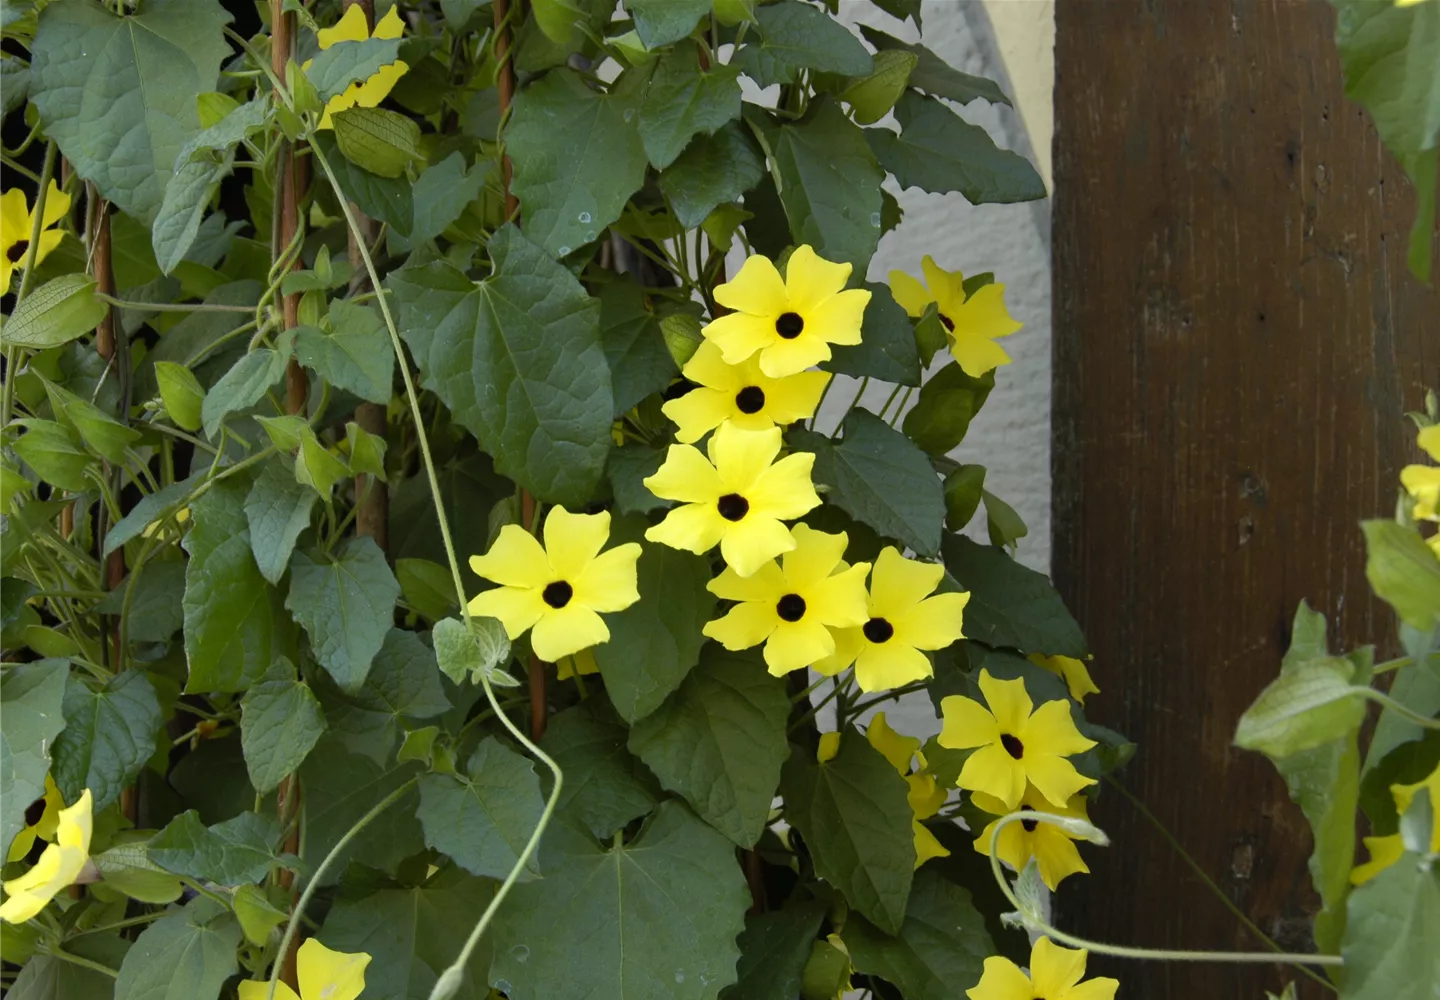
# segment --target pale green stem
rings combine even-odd
[[[861,380],[855,396],[841,416],[830,436],[833,437],[841,431],[846,420],[852,411],[856,408],[868,387],[870,380],[870,376],[864,376]]]
[[[98,292],[92,293],[95,299],[116,308],[150,312],[216,312],[248,314],[254,312],[250,306],[234,306],[222,304],[196,303],[161,303],[137,302],[122,300]]]
[[[37,179],[38,187],[27,248],[24,268],[12,308],[12,315],[26,297],[32,284],[37,263],[36,259],[42,230],[48,189],[53,173],[57,150],[55,142],[48,142],[41,174]],[[23,348],[9,347],[5,349],[6,372],[0,409],[4,421],[0,426],[8,426],[12,417],[15,378],[17,373],[17,365]]]
[[[1367,687],[1356,687],[1351,689],[1352,693],[1373,701],[1404,719],[1423,728],[1440,730],[1440,718],[1431,718],[1424,716],[1386,694],[1373,688]]]
[[[481,672],[480,681],[489,704],[512,736],[546,766],[554,776],[554,783],[538,823],[516,861],[476,924],[459,955],[438,979],[430,995],[431,1000],[443,1000],[454,995],[462,983],[466,966],[494,915],[534,853],[557,805],[563,784],[563,773],[560,767],[519,729],[502,709],[487,675]],[[418,396],[387,296],[381,293],[377,299],[401,372],[444,546],[461,612],[468,630],[470,617],[463,581],[448,522],[437,472],[431,453]],[[322,150],[317,144],[311,150],[335,193],[368,273],[373,288],[380,291],[382,284],[355,217]]]
[[[1343,956],[1309,953],[1192,951],[1127,947],[1092,941],[1062,931],[1027,910],[1016,896],[1003,872],[997,852],[999,836],[1006,826],[1015,822],[1043,822],[1058,826],[1072,836],[1103,845],[1110,843],[1108,837],[1098,828],[1084,820],[1038,811],[1016,811],[999,818],[993,825],[987,847],[992,873],[1002,892],[1015,908],[1027,929],[1045,936],[1056,942],[1093,953],[1128,959],[1163,961],[1211,962],[1224,964],[1277,963],[1330,966],[1344,965]]]
[[[76,965],[107,976],[113,979],[118,978],[118,971],[102,964],[66,951],[57,945],[42,952],[65,962]]]

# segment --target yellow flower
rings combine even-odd
[[[29,245],[34,222],[34,216],[24,191],[18,188],[13,188],[0,195],[0,294],[8,292],[14,271],[23,270],[28,257]],[[69,213],[71,198],[52,180],[47,188],[41,232],[35,254],[35,265],[39,265],[63,240],[64,233],[54,226]]]
[[[1354,868],[1351,874],[1351,883],[1358,885],[1368,881],[1397,861],[1405,852],[1403,834],[1397,833],[1385,836],[1362,838],[1370,856],[1369,861]],[[1430,774],[1419,782],[1407,785],[1392,785],[1390,790],[1399,817],[1403,817],[1409,810],[1417,793],[1423,788],[1427,789],[1433,807],[1440,803],[1440,764]],[[1440,821],[1433,824],[1429,853],[1440,853]]]
[[[944,566],[903,558],[894,547],[883,548],[875,564],[868,597],[868,620],[859,628],[844,630],[836,635],[836,654],[814,665],[821,674],[833,675],[854,661],[858,686],[865,692],[887,690],[932,676],[934,668],[921,650],[939,650],[963,636],[963,611],[970,597],[969,592],[930,595],[944,575]]]
[[[693,443],[727,420],[738,427],[749,430],[763,430],[813,416],[830,375],[819,371],[806,371],[778,379],[767,376],[760,368],[757,354],[736,365],[726,364],[717,345],[707,340],[702,343],[683,369],[684,376],[700,386],[664,404],[661,411],[678,425],[676,437],[682,443]]]
[[[46,773],[44,797],[32,804],[26,814],[27,824],[13,840],[8,855],[8,862],[23,861],[30,852],[37,838],[48,843],[54,841],[60,812],[64,807],[63,798],[52,777]],[[32,824],[28,821],[32,810],[43,804],[43,808]]]
[[[593,647],[578,651],[571,656],[563,657],[557,661],[558,679],[563,680],[574,677],[595,674],[599,672],[598,664],[595,659]]]
[[[0,906],[0,919],[13,924],[23,923],[39,914],[56,894],[75,882],[87,863],[92,832],[92,797],[88,787],[74,805],[59,811],[54,842],[47,846],[36,864],[21,876],[2,883],[6,899]]]
[[[1068,702],[1061,700],[1048,701],[1035,710],[1022,679],[999,680],[982,669],[978,683],[990,710],[966,696],[948,696],[942,700],[943,725],[939,745],[952,749],[978,748],[966,761],[956,784],[962,788],[987,794],[1004,804],[1006,813],[1015,809],[1021,802],[1028,780],[1053,806],[1064,807],[1073,795],[1095,780],[1079,774],[1066,757],[1089,749],[1097,745],[1077,731]]]
[[[1015,333],[1022,325],[1009,315],[1003,300],[1004,285],[991,283],[966,296],[961,273],[942,270],[928,254],[922,261],[922,268],[929,288],[910,275],[900,271],[890,272],[890,286],[896,301],[913,317],[920,317],[932,301],[937,305],[940,321],[946,328],[952,354],[966,374],[976,378],[1012,360],[994,340]]]
[[[825,261],[808,245],[802,245],[791,254],[783,280],[771,260],[761,254],[749,257],[732,280],[715,288],[715,301],[734,311],[707,324],[702,333],[721,350],[725,363],[736,365],[758,354],[760,371],[772,378],[790,376],[831,358],[830,344],[851,345],[860,343],[863,315],[872,293],[862,289],[844,290],[853,268],[850,264]]]
[[[1032,949],[1029,977],[1007,958],[995,956],[985,959],[981,981],[965,993],[971,1000],[1113,1000],[1119,983],[1113,978],[1097,978],[1082,983],[1088,952],[1082,949],[1071,950],[1057,945],[1042,935]]]
[[[866,731],[867,739],[875,749],[879,750],[906,780],[909,787],[907,797],[912,814],[912,823],[917,869],[927,861],[933,858],[946,856],[950,853],[921,821],[937,814],[947,799],[946,792],[930,774],[911,773],[914,760],[918,755],[923,768],[924,758],[919,754],[920,742],[917,738],[899,734],[888,725],[884,712],[877,712]]]
[[[1401,483],[1414,500],[1413,516],[1418,519],[1440,520],[1440,467],[1415,464],[1401,470]],[[1433,461],[1440,462],[1440,424],[1422,429],[1418,434],[1417,442]]]
[[[764,658],[772,675],[779,676],[806,667],[833,652],[835,643],[829,628],[857,625],[865,620],[863,580],[870,567],[867,562],[846,567],[841,559],[849,540],[845,533],[829,534],[799,523],[793,530],[794,549],[783,556],[780,564],[769,560],[753,574],[745,578],[729,567],[707,585],[707,589],[724,599],[740,602],[721,618],[708,622],[701,631],[733,651],[765,643]]]
[[[501,585],[476,596],[469,602],[470,613],[498,618],[512,641],[533,626],[532,648],[539,659],[551,662],[610,639],[608,628],[597,612],[618,612],[638,601],[636,562],[642,550],[638,543],[627,543],[601,553],[611,533],[609,512],[592,515],[572,514],[560,506],[551,510],[544,523],[544,547],[519,525],[506,525],[487,555],[471,557],[470,566],[479,575]]]
[[[352,84],[343,92],[328,100],[318,129],[332,129],[332,115],[353,107],[372,108],[377,106],[386,98],[400,78],[409,70],[405,61],[397,61],[381,68],[367,79]],[[370,38],[395,39],[402,37],[404,28],[397,3],[376,25],[373,33],[368,31],[366,16],[362,5],[356,4],[348,7],[339,21],[332,27],[319,30],[317,34],[320,50],[326,50],[338,43],[363,41]],[[301,68],[307,71],[312,63],[308,61]]]
[[[1021,870],[1032,857],[1036,859],[1041,878],[1052,891],[1070,874],[1089,872],[1072,838],[1059,825],[1029,820],[1009,823],[1000,833],[995,852],[1001,861],[1015,871]],[[1028,786],[1019,806],[1021,811],[1040,811],[1087,820],[1084,795],[1073,796],[1065,807],[1057,807],[1048,801],[1032,786]],[[977,807],[998,816],[1010,812],[1000,800],[976,791],[971,798]],[[998,819],[988,824],[974,842],[975,851],[988,857],[991,837]]]
[[[1078,659],[1060,655],[1046,656],[1039,654],[1031,654],[1028,658],[1031,662],[1058,676],[1065,681],[1071,697],[1083,705],[1086,695],[1101,692],[1093,681],[1084,662]]]
[[[365,971],[372,958],[368,953],[343,953],[331,950],[314,938],[309,938],[301,945],[296,954],[297,974],[299,993],[284,983],[277,983],[275,1000],[356,1000],[365,989]],[[268,990],[268,981],[244,981],[239,984],[239,1000],[265,1000]]]
[[[658,472],[642,481],[657,497],[680,501],[683,505],[669,512],[663,521],[647,530],[646,539],[701,555],[718,544],[726,563],[739,576],[750,576],[771,559],[795,548],[796,543],[782,521],[798,518],[821,503],[810,480],[814,454],[797,452],[775,462],[782,445],[781,430],[748,431],[727,424],[719,428],[707,443],[708,459],[692,445],[672,445]]]

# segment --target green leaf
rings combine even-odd
[[[700,18],[712,10],[712,0],[627,0],[625,5],[634,19],[636,32],[645,48],[652,50],[684,38],[694,30]]]
[[[760,180],[764,167],[763,158],[744,129],[736,124],[728,124],[711,133],[697,135],[659,176],[659,184],[680,224],[686,228],[693,228],[701,224],[716,206],[736,200]]]
[[[668,167],[686,147],[692,137],[700,133],[711,134],[740,115],[741,101],[738,66],[716,65],[706,72],[699,69],[699,51],[697,45],[686,43],[675,46],[663,55],[655,68],[639,110],[639,133],[649,160],[658,170]]]
[[[7,1000],[114,1000],[115,979],[101,972],[44,954],[37,955],[27,961],[7,941],[6,950],[7,961],[23,961],[24,965],[6,993]],[[130,943],[117,936],[87,935],[66,941],[65,950],[108,968],[118,968]]]
[[[777,128],[769,140],[780,185],[779,195],[795,244],[810,244],[824,259],[852,263],[857,275],[863,275],[875,250],[880,234],[882,200],[880,185],[885,176],[865,140],[865,131],[854,125],[830,99],[820,99],[803,120]],[[821,12],[805,8],[828,21]]]
[[[1417,191],[1417,212],[1410,236],[1408,262],[1413,275],[1428,282],[1432,271],[1431,246],[1435,226],[1437,171],[1440,167],[1440,83],[1434,68],[1440,61],[1440,10],[1423,3],[1412,6],[1370,3],[1359,0],[1332,0],[1337,10],[1336,40],[1346,81],[1346,96],[1366,107],[1385,146],[1397,157]]]
[[[440,236],[450,224],[460,218],[467,205],[479,197],[485,185],[486,174],[479,164],[467,171],[465,165],[465,157],[457,151],[423,172],[414,184],[414,223],[409,237],[415,245]]]
[[[899,136],[882,127],[865,131],[865,136],[880,163],[904,188],[917,187],[932,193],[960,192],[972,204],[1011,203],[1035,200],[1046,197],[1044,182],[1029,161],[1013,151],[999,149],[984,128],[967,122],[938,100],[910,92],[901,97],[893,110],[902,130]]]
[[[386,439],[381,434],[372,434],[353,421],[345,424],[346,436],[345,445],[351,472],[357,475],[364,474],[382,480],[386,479],[385,456],[387,445]]]
[[[379,764],[368,757],[346,751],[333,731],[320,739],[299,772],[306,791],[306,835],[302,853],[304,860],[317,866],[353,825],[382,800],[416,777],[419,769],[415,763],[397,763],[391,758]],[[407,857],[424,849],[421,827],[416,817],[419,795],[413,787],[379,815],[350,842],[324,876],[324,884],[334,884],[352,862],[391,872]]]
[[[147,853],[155,863],[178,875],[228,886],[257,883],[265,878],[277,860],[274,849],[283,833],[278,819],[249,812],[207,828],[193,809],[180,815],[150,841]]]
[[[392,623],[394,605],[399,596],[399,587],[380,548],[368,536],[348,539],[334,554],[296,552],[291,559],[291,586],[285,605],[310,636],[315,657],[346,692],[360,689]]]
[[[320,101],[325,102],[345,92],[351,84],[369,79],[381,69],[398,61],[401,39],[370,38],[365,40],[341,42],[319,52],[304,70]]]
[[[67,724],[62,710],[69,665],[65,660],[40,660],[10,666],[0,673],[0,711],[4,717],[4,726],[0,730],[0,845],[7,854],[16,834],[26,826],[26,809],[45,794],[45,775],[50,769],[52,743]]]
[[[312,428],[303,423],[298,426],[300,446],[295,465],[295,476],[297,481],[312,488],[328,503],[335,485],[342,480],[349,478],[351,474],[350,468],[335,452],[320,441]]]
[[[495,457],[497,468],[547,502],[577,506],[587,501],[599,481],[609,447],[613,402],[599,329],[599,308],[572,275],[508,225],[494,235],[488,248],[495,270],[490,278],[477,284],[449,264],[439,262],[394,272],[389,281],[399,303],[402,331],[422,371],[424,385],[439,395],[457,421],[476,436],[482,449]]]
[[[783,683],[770,675],[756,657],[726,653],[712,645],[678,690],[660,708],[634,725],[627,745],[668,789],[682,795],[700,817],[741,847],[752,848],[764,830],[780,776],[781,765],[787,756],[786,725],[791,705]]]
[[[140,438],[139,432],[122,424],[99,407],[45,379],[44,385],[53,413],[57,418],[77,431],[91,452],[115,464],[124,463],[128,458],[127,449]]]
[[[638,129],[633,97],[622,93],[600,94],[569,69],[556,69],[523,90],[517,97],[505,134],[506,147],[514,166],[513,192],[522,204],[525,235],[559,258],[596,239],[602,230],[619,218],[628,198],[643,184],[647,160]]]
[[[966,464],[958,467],[947,476],[943,484],[946,509],[945,523],[947,528],[955,532],[963,530],[973,517],[985,493],[983,486],[986,474],[986,467],[976,464]]]
[[[824,906],[815,900],[776,911],[750,913],[746,918],[746,928],[737,941],[741,954],[737,967],[737,982],[723,993],[724,1000],[792,1000],[800,994],[803,971],[819,932],[821,921],[825,914]]]
[[[973,379],[955,362],[941,368],[921,388],[916,404],[906,415],[903,424],[905,434],[930,455],[943,456],[961,443],[973,418],[984,404],[995,383],[994,371]]]
[[[538,823],[545,804],[532,763],[489,736],[479,744],[466,765],[467,776],[436,774],[423,775],[420,781],[420,805],[418,818],[423,826],[427,845],[450,856],[457,864],[474,875],[504,878],[515,864]],[[531,855],[520,877],[539,877],[538,857]]]
[[[800,832],[813,857],[816,872],[843,894],[848,903],[887,933],[898,934],[905,917],[916,858],[907,783],[881,753],[851,726],[842,733],[838,755],[821,765],[812,754],[796,747],[782,769],[781,792],[787,806],[787,816]]]
[[[679,371],[667,348],[655,315],[646,307],[644,291],[636,282],[627,278],[618,278],[603,287],[600,292],[600,335],[610,369],[615,414],[624,413],[652,394],[664,390]]]
[[[115,983],[114,1000],[216,1000],[225,981],[239,970],[235,954],[243,933],[233,915],[219,903],[203,897],[192,900],[181,910],[158,920],[143,931],[127,953]]]
[[[1392,606],[1403,621],[1417,630],[1428,631],[1440,624],[1440,563],[1416,530],[1391,521],[1371,520],[1362,523],[1367,545],[1366,575],[1377,596]]]
[[[433,623],[448,616],[457,608],[454,586],[449,569],[425,558],[396,559],[395,573],[401,588],[402,600],[422,617]]]
[[[75,2],[50,4],[42,14],[32,50],[31,97],[46,131],[80,177],[95,182],[101,194],[147,225],[155,219],[180,149],[200,128],[195,95],[215,88],[222,61],[232,54],[222,30],[232,18],[216,0],[148,0],[137,16],[118,18],[99,4]]]
[[[249,484],[236,476],[218,482],[191,507],[193,525],[181,544],[190,555],[187,565],[184,601],[184,642],[189,669],[188,692],[242,691],[261,679],[287,640],[278,594],[267,585],[252,556],[249,531],[243,507]]]
[[[330,304],[329,313],[331,332],[327,334],[313,327],[302,327],[297,333],[295,346],[297,358],[331,384],[370,402],[385,403],[390,399],[394,372],[394,352],[382,318],[371,305],[358,305],[343,299],[335,299]]]
[[[380,177],[399,178],[403,176],[408,165],[419,156],[420,131],[418,125],[405,115],[379,108],[353,107],[335,114],[332,118],[336,144],[342,155],[352,163]]]
[[[270,583],[278,585],[288,567],[297,538],[310,524],[311,511],[317,498],[316,491],[296,481],[293,464],[287,456],[280,455],[266,461],[243,503],[249,531],[250,546],[260,572]]]
[[[171,420],[181,429],[192,432],[201,429],[201,417],[205,391],[190,369],[175,362],[162,361],[155,364],[155,374],[163,404]]]
[[[983,919],[967,890],[944,879],[936,870],[928,869],[917,872],[902,926],[894,937],[882,933],[863,917],[846,923],[844,936],[856,972],[880,977],[900,990],[906,1000],[951,1000],[956,984],[979,982],[985,960],[996,951]]]
[[[1356,664],[1346,657],[1322,657],[1296,664],[1271,682],[1244,714],[1237,725],[1235,743],[1243,748],[1261,751],[1272,757],[1283,757],[1319,746],[1346,735],[1358,727],[1365,714],[1365,702],[1355,694]]]
[[[844,421],[844,439],[835,445],[819,434],[791,432],[793,446],[815,452],[814,481],[830,488],[826,499],[859,521],[868,525],[885,537],[897,539],[923,556],[935,555],[939,548],[945,511],[942,487],[927,458],[909,439],[866,410],[855,409]]]
[[[319,147],[336,175],[336,179],[343,193],[365,214],[386,223],[402,236],[409,236],[414,219],[413,188],[406,178],[388,178],[380,176],[352,163],[339,153],[335,140],[327,131],[312,135],[310,142]]]
[[[126,634],[130,642],[166,642],[183,626],[184,561],[155,559],[147,563],[134,585],[126,627]],[[127,578],[92,610],[103,614],[122,615],[131,580]]]
[[[1342,952],[1345,962],[1344,997],[1348,1000],[1432,1000],[1435,983],[1440,982],[1440,952],[1434,945],[1440,938],[1440,869],[1409,852],[1351,894],[1346,934]]]
[[[1012,104],[997,84],[988,79],[956,70],[929,49],[917,44],[909,44],[867,25],[860,25],[861,34],[879,51],[901,51],[915,55],[918,61],[909,78],[909,86],[934,96],[966,104],[977,98],[1007,106]]]
[[[319,702],[307,684],[293,679],[265,680],[249,690],[242,701],[241,737],[247,771],[255,791],[263,795],[276,788],[287,775],[297,770],[326,730],[326,720]]]
[[[1019,540],[1028,534],[1028,528],[1017,512],[1006,502],[988,491],[982,490],[987,513],[987,530],[991,544],[997,546],[1014,546]]]
[[[641,514],[670,506],[670,502],[657,497],[643,485],[643,480],[656,472],[664,460],[665,452],[635,443],[628,443],[610,453],[607,470],[615,500],[615,511],[622,514]]]
[[[704,638],[700,630],[713,615],[716,599],[706,588],[711,575],[707,559],[660,545],[645,545],[637,565],[640,601],[625,610],[605,616],[611,635],[610,641],[593,647],[595,658],[614,706],[624,720],[633,723],[655,711],[698,662]],[[643,524],[637,520],[618,522],[612,529],[612,543],[640,536]]]
[[[202,159],[183,163],[177,168],[165,188],[164,195],[152,225],[152,243],[158,266],[168,276],[185,258],[197,238],[202,220],[222,180],[232,172],[234,155],[232,150],[228,150],[218,163]]]
[[[125,840],[92,857],[97,871],[103,876],[107,887],[141,902],[156,904],[170,903],[180,898],[184,888],[180,878],[157,865],[149,856],[147,842],[143,840]],[[121,836],[135,836],[129,832]]]
[[[97,813],[119,798],[121,791],[134,780],[156,749],[156,734],[163,722],[159,701],[150,678],[143,670],[134,669],[121,672],[103,689],[93,690],[77,673],[70,676],[64,696],[65,729],[54,739],[51,773],[66,802],[74,803],[87,787],[93,795],[93,809]]]
[[[550,718],[541,747],[557,762],[565,776],[557,809],[578,819],[599,839],[607,840],[620,828],[651,811],[662,796],[653,776],[628,751],[626,745],[628,731],[603,699],[593,697]]]
[[[1000,549],[981,545],[959,535],[946,535],[942,547],[945,567],[961,588],[972,594],[965,610],[965,636],[993,646],[1012,647],[1026,653],[1067,656],[1083,660],[1088,654],[1083,635],[1047,576],[1022,566]]]
[[[257,886],[248,884],[237,887],[232,896],[232,905],[237,919],[241,926],[246,941],[257,946],[265,946],[273,930],[288,919],[288,913],[271,903],[264,890]]]
[[[67,274],[53,279],[31,291],[0,327],[0,342],[6,346],[42,350],[60,346],[93,330],[106,317],[109,307],[95,298],[96,282],[86,274]]]
[[[936,354],[948,346],[948,333],[941,320],[936,303],[929,303],[920,318],[915,321],[914,336],[920,355],[920,362],[923,367],[928,368]]]
[[[13,424],[26,430],[12,445],[16,454],[46,482],[71,492],[80,493],[92,488],[94,483],[84,473],[93,466],[98,474],[99,464],[84,448],[79,436],[67,426],[54,421],[32,418],[21,418],[12,420]]]
[[[913,53],[896,50],[882,50],[875,55],[873,72],[852,82],[840,95],[841,99],[850,104],[856,121],[863,125],[872,125],[889,113],[905,90],[911,73],[919,62],[919,57]]]
[[[859,345],[833,347],[833,359],[826,365],[829,371],[858,378],[867,376],[894,384],[912,386],[921,386],[921,365],[911,322],[904,310],[896,303],[888,286],[866,281],[862,286],[872,293],[863,318],[864,338]]]
[[[452,867],[417,887],[384,888],[361,897],[341,895],[329,912],[318,938],[328,947],[341,952],[370,954],[372,959],[365,972],[365,1000],[405,1000],[428,997],[440,972],[447,968],[461,950],[470,931],[494,895],[493,881],[472,877]],[[490,946],[487,940],[477,951],[453,1000],[485,1000],[491,994],[486,984],[487,958]]]
[[[570,43],[577,24],[590,19],[590,11],[577,0],[533,0],[531,7],[535,21],[548,39],[558,45],[564,46]]]
[[[545,879],[516,886],[501,911],[491,982],[512,984],[504,992],[513,1000],[621,1000],[707,1000],[735,979],[736,943],[751,898],[730,842],[704,825],[682,803],[664,802],[638,838],[620,847],[601,846],[582,829],[562,820],[551,826],[544,844]],[[575,975],[576,942],[584,942],[585,974]]]
[[[202,404],[202,423],[207,437],[213,437],[227,414],[252,407],[273,386],[283,377],[286,366],[286,357],[273,349],[261,347],[243,355],[208,392]]]
[[[468,624],[455,618],[444,618],[436,623],[432,632],[432,639],[440,670],[459,686],[468,683],[480,684],[482,676],[491,676],[509,660],[511,646],[504,629],[496,619],[481,617],[471,617]]]
[[[231,106],[222,116],[188,141],[177,156],[175,163],[177,171],[189,164],[201,153],[207,153],[209,157],[197,157],[215,162],[215,151],[229,149],[247,138],[251,133],[264,127],[270,120],[272,109],[270,98],[267,93],[241,105],[230,102]],[[214,97],[225,97],[217,93]]]
[[[166,512],[177,508],[190,493],[207,478],[203,470],[184,480],[173,483],[141,498],[126,516],[112,526],[106,536],[102,555],[106,556],[139,535]]]
[[[326,702],[326,717],[332,737],[351,752],[364,755],[380,766],[392,761],[402,731],[412,727],[418,722],[439,716],[452,708],[441,684],[434,654],[415,633],[392,628],[386,635],[385,640],[360,691],[337,702]]]
[[[763,87],[794,82],[797,70],[804,69],[853,77],[866,76],[874,70],[872,56],[849,30],[817,7],[794,0],[785,0],[781,3],[759,7],[755,12],[760,38],[747,41],[736,53],[733,62]]]

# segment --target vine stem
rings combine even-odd
[[[1418,713],[1386,694],[1374,688],[1358,686],[1352,689],[1353,693],[1374,702],[1410,722],[1423,728],[1435,730],[1440,730],[1440,718],[1429,718]]]
[[[563,772],[557,763],[511,721],[498,701],[488,676],[482,672],[480,680],[486,699],[504,726],[518,742],[544,764],[554,777],[554,784],[537,824],[513,866],[474,927],[459,955],[438,979],[430,995],[430,1000],[446,1000],[457,992],[463,982],[464,970],[494,915],[534,853],[545,830],[549,825],[563,787]],[[401,373],[444,547],[462,617],[468,630],[471,618],[463,582],[416,388],[390,306],[368,248],[361,243],[359,250],[374,289]],[[352,234],[358,230],[357,221],[320,146],[312,145],[312,153],[333,189]]]
[[[413,777],[397,788],[362,817],[347,831],[327,854],[308,881],[292,911],[269,979],[266,1000],[274,1000],[285,956],[289,954],[302,923],[303,914],[320,884],[322,877],[344,848],[377,817],[411,790],[418,782],[418,777]]]
[[[1070,947],[1119,958],[1161,961],[1207,962],[1228,964],[1275,963],[1302,965],[1343,966],[1343,956],[1308,953],[1191,951],[1129,947],[1093,941],[1061,931],[1026,908],[1017,897],[1003,872],[997,851],[999,836],[1013,822],[1043,822],[1057,826],[1072,836],[1105,846],[1110,842],[1108,836],[1096,826],[1084,820],[1040,811],[1016,811],[999,818],[994,824],[987,847],[992,875],[1008,901],[1015,906],[1024,927]]]
[[[43,228],[44,210],[49,184],[53,174],[57,151],[55,142],[48,142],[41,174],[37,181],[38,186],[24,268],[11,312],[24,301],[33,282],[40,237]],[[17,375],[16,366],[24,348],[6,346],[4,354],[6,367],[3,389],[3,426],[9,426],[13,410],[14,384]],[[0,289],[1,294],[9,289]]]

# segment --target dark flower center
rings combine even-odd
[[[784,621],[792,623],[799,621],[804,615],[806,610],[806,603],[800,595],[792,593],[782,596],[778,601],[776,607],[776,613]]]
[[[739,494],[731,493],[719,497],[717,501],[717,508],[719,515],[731,522],[737,522],[746,516],[749,509],[749,502]]]
[[[943,314],[939,314],[939,319],[948,332],[954,332],[954,323],[949,317]]]
[[[797,338],[804,329],[804,320],[800,315],[794,312],[787,312],[782,314],[776,319],[775,328],[778,335],[787,340]]]
[[[542,593],[543,600],[551,607],[557,609],[563,608],[569,603],[573,596],[573,587],[567,582],[562,580],[553,582],[547,585]]]
[[[887,642],[894,634],[893,625],[883,618],[876,617],[869,620],[862,626],[862,632],[867,640],[877,644]]]
[[[25,812],[24,817],[25,823],[27,827],[32,827],[38,824],[43,816],[45,809],[45,799],[42,797],[37,799],[28,806]]]
[[[1039,821],[1035,820],[1020,820],[1021,824],[1026,832],[1034,832],[1039,825]],[[1027,805],[1023,805],[1019,808],[1021,812],[1034,812],[1033,808]]]
[[[18,263],[25,255],[28,249],[29,243],[29,239],[21,239],[11,246],[6,252],[6,259],[12,263]]]
[[[1001,743],[1004,749],[1015,759],[1022,759],[1024,751],[1024,747],[1022,741],[1013,735],[1004,733],[1001,737]]]
[[[747,386],[739,391],[736,395],[735,400],[736,407],[744,414],[754,414],[763,409],[766,399],[764,391],[759,386]]]

